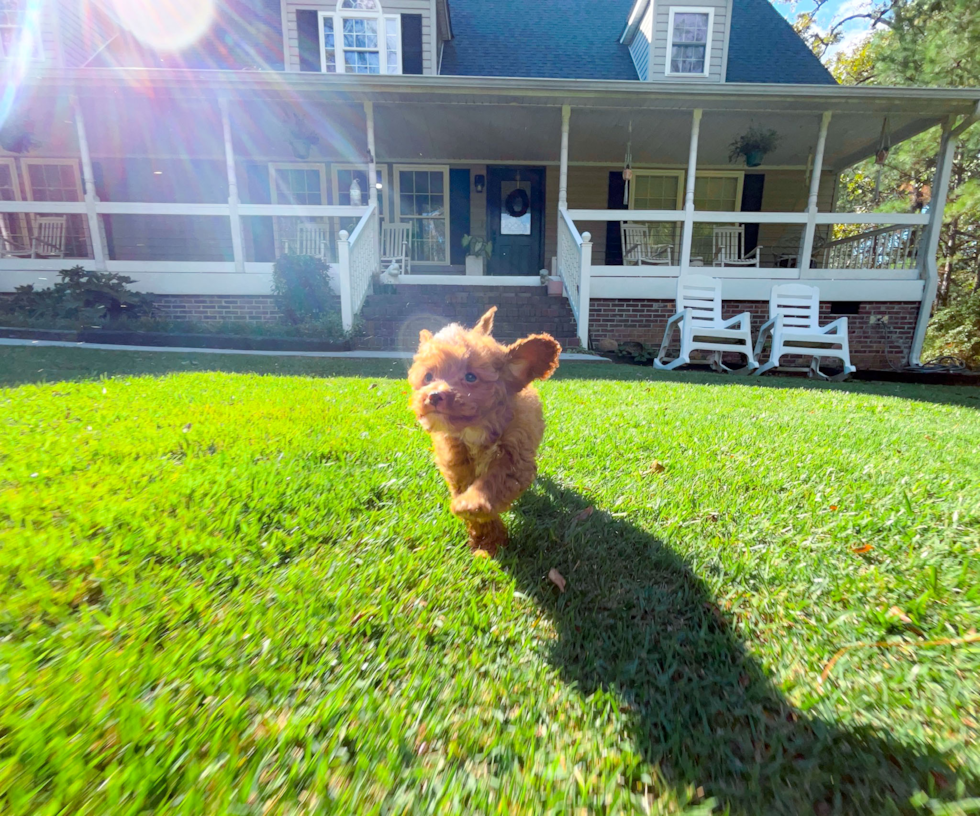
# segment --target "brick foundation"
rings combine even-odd
[[[153,295],[154,314],[162,318],[178,321],[200,322],[217,321],[231,321],[236,322],[247,321],[274,322],[280,318],[273,296],[221,295]]]
[[[882,370],[907,363],[920,304],[908,302],[865,302],[860,304],[858,315],[847,315],[852,363],[859,369]],[[675,302],[671,300],[625,299],[592,299],[590,311],[590,335],[593,342],[606,338],[618,341],[637,341],[649,345],[660,345],[668,318],[675,312]],[[767,301],[724,301],[723,314],[727,318],[746,311],[752,315],[752,334],[754,339],[767,318],[769,305]],[[823,302],[820,308],[821,323],[825,323],[840,316],[830,311],[830,303]],[[887,323],[871,324],[872,315],[887,317]]]

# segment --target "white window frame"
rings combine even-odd
[[[704,78],[710,76],[711,58],[711,50],[715,9],[713,7],[673,6],[669,9],[667,40],[667,49],[665,63],[665,76]],[[671,71],[675,13],[708,14],[707,39],[705,45],[705,52],[704,71],[700,73],[675,72]]]
[[[346,163],[332,163],[331,168],[331,182],[334,202],[339,203],[340,192],[339,185],[339,172],[343,170],[361,170],[369,177],[369,165]],[[390,219],[391,204],[390,197],[390,190],[387,165],[379,164],[375,168],[381,178],[382,188],[379,192],[378,198],[384,200],[384,218]],[[365,189],[363,201],[366,205],[370,191]]]
[[[641,176],[672,176],[678,178],[678,185],[677,210],[682,210],[685,192],[686,171],[680,170],[662,170],[646,168],[633,170],[634,178]],[[741,212],[741,202],[744,185],[745,171],[714,170],[698,171],[695,179],[716,178],[737,178],[736,203],[737,208],[732,212]],[[630,184],[629,210],[635,209],[635,184]]]
[[[22,25],[0,25],[0,28],[10,29],[16,32],[27,32],[28,36],[32,39],[32,51],[29,58],[36,61],[44,59],[42,36],[39,30],[31,26],[30,22],[27,18],[27,4],[25,1],[24,6],[24,19]],[[0,40],[0,62],[7,60],[14,60],[17,56],[17,52],[8,53],[2,50],[2,40]],[[37,14],[38,20],[40,22],[40,14]],[[16,40],[19,42],[19,35]]]
[[[9,168],[14,196],[14,201],[22,201],[21,185],[16,160],[11,157],[0,157],[0,164]],[[29,246],[30,240],[27,225],[26,214],[22,213],[10,213],[0,215],[0,218],[6,217],[9,219],[7,223],[15,222],[20,225],[17,233],[23,241],[25,246]]]
[[[327,73],[323,25],[324,19],[330,18],[333,22],[335,49],[335,73],[341,74],[346,73],[346,62],[344,58],[343,35],[343,19],[369,19],[378,21],[379,59],[379,75],[402,74],[402,57],[400,14],[385,14],[380,2],[377,0],[377,10],[341,9],[343,0],[338,0],[335,11],[318,11],[318,36],[320,53],[321,73]],[[387,56],[387,36],[389,27],[394,28],[397,51],[397,69],[391,73],[388,69]]]
[[[30,166],[70,166],[73,171],[76,193],[75,203],[84,202],[84,189],[78,160],[74,159],[54,158],[23,158],[20,160],[22,174],[29,201],[35,201],[33,187],[29,170]],[[82,242],[82,258],[87,257],[91,252],[90,241],[86,224],[83,228],[81,236]],[[84,215],[67,215],[68,218],[78,217],[84,219]]]
[[[326,178],[326,168],[324,164],[319,162],[269,162],[270,203],[275,204],[288,204],[278,200],[278,190],[276,178],[277,170],[318,170],[320,183],[321,204],[329,204],[330,202]],[[281,253],[281,238],[280,219],[297,217],[303,219],[320,223],[320,219],[303,216],[274,216],[273,220],[274,236],[274,245],[276,257]],[[331,226],[327,219],[323,219],[329,230]]]
[[[443,176],[443,185],[445,208],[444,216],[446,241],[445,247],[446,255],[444,261],[416,261],[420,264],[436,266],[450,266],[451,254],[449,170],[449,165],[395,164],[393,168],[394,178],[394,200],[390,215],[393,223],[403,223],[421,219],[416,216],[405,216],[404,221],[400,209],[400,171],[418,171],[441,172]]]

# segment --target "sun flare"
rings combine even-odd
[[[113,6],[122,24],[142,43],[158,51],[178,51],[192,45],[208,30],[215,16],[215,0],[113,0]]]

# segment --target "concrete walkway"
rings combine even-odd
[[[217,349],[122,345],[59,341],[0,338],[0,346],[37,347],[52,347],[112,351],[165,352],[205,354],[246,355],[277,357],[337,358],[346,359],[412,359],[413,352],[387,351],[358,351],[336,352],[306,351],[284,351]],[[559,360],[567,362],[588,362],[609,363],[609,360],[603,357],[573,353],[562,353]]]

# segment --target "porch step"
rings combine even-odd
[[[513,287],[418,285],[400,285],[394,287],[395,292],[371,294],[366,300],[360,315],[364,325],[364,334],[355,341],[357,348],[413,351],[417,348],[419,331],[423,328],[435,331],[454,321],[470,327],[492,306],[498,306],[493,335],[502,342],[510,342],[533,333],[549,333],[565,348],[578,346],[576,322],[568,302],[564,297],[548,297],[545,287]]]

